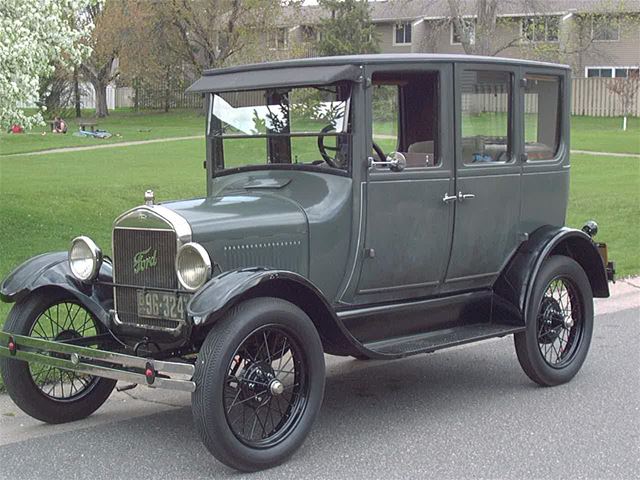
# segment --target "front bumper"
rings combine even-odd
[[[0,332],[0,357],[6,357],[27,362],[38,363],[65,370],[137,384],[147,385],[154,388],[166,389],[191,392],[195,392],[196,384],[192,380],[195,370],[194,365],[187,363],[162,361],[113,352],[18,335],[14,335],[4,332]]]

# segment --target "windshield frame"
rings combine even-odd
[[[342,125],[342,129],[328,132],[310,131],[288,132],[270,132],[250,134],[242,133],[212,133],[213,104],[215,96],[227,93],[247,93],[243,90],[219,92],[208,92],[206,98],[206,124],[207,162],[211,167],[210,179],[244,171],[261,170],[302,170],[333,174],[347,177],[351,176],[353,152],[353,115],[352,106],[354,91],[354,83],[343,81],[335,84],[323,85],[312,85],[280,87],[276,90],[285,90],[289,92],[294,89],[327,88],[346,86],[348,90],[343,101],[345,105]],[[260,163],[230,167],[224,167],[224,141],[238,141],[244,139],[255,139],[264,138],[267,142],[271,139],[278,138],[306,138],[332,137],[340,137],[346,144],[346,159],[342,168],[328,166],[326,163],[318,165],[306,163],[294,163],[291,157],[289,162],[270,163],[268,157]],[[252,91],[268,91],[272,89],[265,88]]]

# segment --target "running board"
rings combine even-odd
[[[392,358],[402,357],[422,353],[429,353],[437,350],[474,342],[496,337],[500,337],[524,331],[525,327],[490,323],[477,323],[420,334],[390,339],[368,343],[363,346],[383,357]]]
[[[68,371],[85,373],[89,375],[127,382],[134,384],[144,384],[150,387],[192,392],[196,390],[196,385],[191,379],[196,369],[191,363],[170,362],[139,357],[108,351],[30,337],[0,332],[0,357],[6,357],[27,362],[38,363]],[[184,378],[171,378],[170,375],[178,375]]]

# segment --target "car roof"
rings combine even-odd
[[[265,70],[274,68],[319,66],[324,65],[356,65],[402,63],[419,62],[463,62],[534,66],[540,67],[570,69],[568,65],[528,60],[500,57],[473,55],[449,54],[403,53],[401,54],[370,54],[334,56],[305,58],[248,64],[229,67],[205,70],[203,75],[207,76],[230,72],[253,71]]]
[[[288,85],[300,85],[325,84],[343,80],[356,80],[361,73],[358,69],[364,65],[404,64],[417,63],[474,63],[500,65],[527,66],[569,70],[570,66],[552,63],[488,56],[441,54],[427,54],[407,53],[405,54],[373,54],[304,58],[251,64],[206,70],[201,78],[188,88],[189,92],[199,92],[260,89]],[[261,75],[253,75],[259,71]]]

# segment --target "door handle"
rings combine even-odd
[[[445,193],[442,200],[445,203],[449,203],[458,200],[458,196],[453,195],[453,196],[448,195],[448,193]]]
[[[475,198],[475,194],[464,194],[460,191],[458,194],[457,198],[460,202],[461,201],[468,199],[472,199]]]

